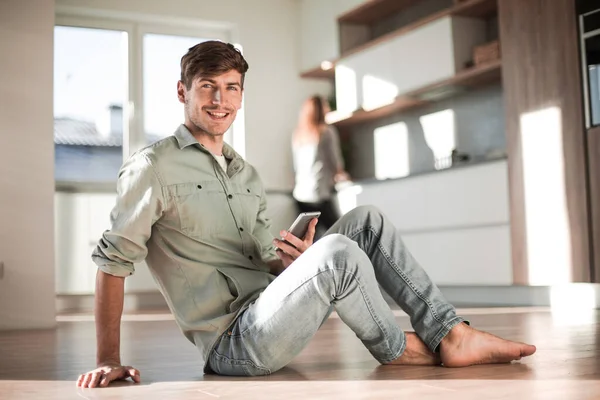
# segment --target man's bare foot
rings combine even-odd
[[[441,360],[439,354],[432,352],[418,336],[413,332],[406,332],[406,338],[407,344],[404,352],[400,357],[386,364],[388,365],[441,365]]]
[[[443,365],[447,367],[462,367],[479,364],[485,364],[508,363],[522,358],[534,354],[536,350],[535,346],[522,343],[505,340],[486,332],[479,331],[463,323],[461,323],[453,328],[447,336],[442,341],[440,345],[440,352]]]

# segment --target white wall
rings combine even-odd
[[[379,207],[396,225],[410,251],[423,266],[434,281],[440,285],[511,285],[513,281],[511,259],[507,164],[505,160],[468,167],[455,169],[386,182],[363,184],[361,193],[356,196],[357,205],[373,204]]]
[[[301,61],[300,65],[302,70],[308,70],[320,66],[322,61],[331,61],[340,57],[339,46],[339,33],[337,19],[340,15],[352,9],[365,2],[365,0],[301,0],[301,42],[300,46],[301,52]]]
[[[0,120],[0,258],[5,264],[4,278],[0,282],[0,329],[37,328],[47,328],[55,325],[54,289],[53,195],[54,191],[53,168],[53,99],[52,95],[54,0],[1,0],[0,6]]]
[[[153,0],[56,0],[57,6],[79,7],[87,9],[147,14],[233,23],[237,29],[237,41],[243,45],[245,56],[250,66],[247,76],[245,96],[246,136],[246,157],[259,171],[268,189],[292,189],[293,179],[290,146],[291,132],[295,125],[302,100],[315,92],[325,94],[328,86],[323,83],[300,79],[300,2],[293,0],[221,0],[217,2],[210,0],[173,0],[169,1]]]

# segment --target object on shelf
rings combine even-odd
[[[464,153],[460,152],[455,149],[453,149],[451,155],[451,159],[453,167],[454,165],[463,164],[471,161],[471,157],[468,153]]]
[[[480,46],[476,46],[474,49],[474,63],[476,66],[498,60],[500,57],[500,45],[498,39]]]

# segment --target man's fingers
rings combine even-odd
[[[132,378],[134,382],[139,383],[141,382],[141,379],[139,370],[136,369],[131,367],[127,367],[127,369],[131,378]]]
[[[103,374],[102,378],[99,384],[100,387],[107,387],[111,381],[108,374]]]
[[[276,252],[278,256],[286,266],[291,264],[294,260],[292,257],[285,253],[281,250],[277,250]]]
[[[301,252],[299,252],[297,248],[289,244],[284,241],[276,239],[274,239],[274,245],[280,249],[280,250],[289,255],[294,259],[300,256]],[[289,240],[288,237],[294,235],[288,234],[285,240]]]
[[[291,244],[293,247],[298,248],[303,245],[304,242],[289,232],[285,231],[281,231],[280,233],[283,239]]]
[[[89,382],[87,387],[92,388],[96,387],[98,384],[103,374],[102,372],[95,372],[91,374],[91,378]]]
[[[316,226],[318,222],[318,218],[314,218],[310,221],[308,229],[303,242],[306,244],[308,244],[307,249],[311,245],[312,245],[314,238],[316,230]]]
[[[91,373],[86,373],[88,374],[84,374],[84,376],[81,382],[81,385],[79,386],[86,388],[88,383],[91,378]]]
[[[87,388],[92,378],[92,373],[86,373],[82,382],[81,387]]]
[[[130,366],[122,367],[124,366],[105,366],[96,369],[85,374],[80,375],[77,381],[77,386],[85,388],[104,387],[108,386],[113,381],[126,379],[131,377],[133,381],[137,383],[141,382],[140,371]]]

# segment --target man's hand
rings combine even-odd
[[[318,220],[316,217],[310,223],[306,234],[303,241],[285,230],[280,232],[281,236],[284,240],[274,239],[273,243],[278,248],[277,253],[278,256],[281,260],[285,268],[286,268],[307,249],[313,244],[315,230]]]
[[[130,377],[136,384],[141,382],[139,370],[136,369],[130,366],[122,366],[118,364],[107,364],[85,374],[80,375],[76,386],[84,388],[104,387],[108,386],[110,382],[118,380],[124,380]]]

